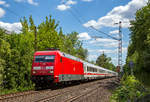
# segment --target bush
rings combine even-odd
[[[133,102],[143,96],[144,96],[145,92],[144,86],[137,80],[136,80],[134,76],[129,76],[125,78],[122,78],[121,82],[121,86],[117,88],[115,92],[113,94],[111,98],[112,101],[121,102],[125,102],[130,101],[128,102]]]

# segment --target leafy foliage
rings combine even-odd
[[[97,65],[102,67],[105,68],[115,71],[116,71],[116,69],[114,65],[113,63],[112,65],[111,58],[109,57],[107,57],[104,53],[102,54],[97,58],[96,63]]]
[[[146,93],[143,85],[137,80],[136,80],[134,76],[127,76],[129,77],[122,78],[121,82],[121,86],[117,88],[117,90],[113,93],[112,98],[112,100],[115,100],[117,102],[128,102],[126,101],[134,102],[139,98],[140,98],[146,94],[144,93]]]
[[[145,88],[145,86],[149,86],[148,87],[150,86],[149,76],[150,77],[149,72],[150,74],[150,67],[149,69],[150,63],[150,18],[149,20],[150,14],[150,3],[147,4],[147,5],[136,12],[136,15],[135,20],[131,21],[131,27],[129,28],[131,32],[130,37],[130,43],[128,47],[128,52],[126,60],[126,64],[124,66],[124,76],[123,76],[121,81],[121,85],[114,93],[112,97],[112,99],[118,102],[128,102],[126,101],[135,102],[135,101],[142,102],[149,102],[150,100],[150,99],[145,100],[145,96],[148,94],[150,94],[149,89]],[[130,62],[132,61],[134,63],[132,67],[133,71],[135,76],[131,76],[131,69]],[[143,100],[140,99],[144,98],[143,99]]]
[[[150,18],[149,20],[150,14],[150,4],[148,3],[147,5],[136,12],[136,15],[135,20],[131,21],[131,27],[129,28],[131,32],[130,37],[131,40],[128,48],[128,52],[126,62],[126,64],[124,68],[125,73],[129,75],[130,73],[130,71],[129,62],[132,61],[134,62],[134,69],[133,67],[134,74],[138,79],[146,85],[150,85],[150,82],[148,82],[148,77],[150,77],[148,73],[150,73],[150,41]]]
[[[35,53],[35,48],[37,48],[36,50],[46,50],[46,48],[59,48],[61,52],[62,51],[67,53],[78,57],[84,60],[87,58],[87,50],[82,47],[82,42],[80,42],[77,36],[78,34],[77,32],[73,32],[68,34],[63,34],[62,27],[58,32],[57,27],[58,29],[58,24],[51,16],[47,17],[45,21],[38,25],[37,30],[32,17],[31,15],[29,18],[29,23],[28,21],[25,17],[22,19],[20,21],[22,25],[22,31],[20,34],[10,33],[12,34],[7,34],[5,30],[1,29],[0,30],[0,88],[1,86],[0,91],[3,89],[3,94],[5,94],[4,90],[5,91],[10,92],[12,92],[7,90],[13,90],[14,92],[19,91],[21,91],[31,89],[34,87],[30,79],[30,73],[32,62],[34,51]],[[37,32],[37,40],[35,44],[35,41],[35,32]]]

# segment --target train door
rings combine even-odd
[[[60,69],[59,80],[60,82],[64,80],[64,75],[63,77],[64,71],[64,63],[62,55],[60,58]]]
[[[87,79],[87,65],[83,63],[84,73],[84,79]]]

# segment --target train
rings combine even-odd
[[[97,79],[104,78],[113,77],[118,75],[117,72],[112,71],[101,67],[87,62],[82,60],[81,59],[65,53],[58,50],[50,50],[46,51],[38,51],[34,53],[34,56],[31,71],[31,76],[32,80],[35,84],[36,85],[49,85],[53,83],[63,83],[67,82],[80,81]]]

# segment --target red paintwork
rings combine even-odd
[[[105,73],[84,73],[83,62],[78,61],[70,59],[71,58],[64,57],[64,55],[59,51],[39,51],[35,52],[32,66],[31,75],[34,76],[45,76],[50,75],[54,76],[54,82],[57,82],[55,83],[59,82],[59,75],[65,74],[76,75],[96,75],[105,76],[103,75],[107,76],[111,76],[111,74]],[[35,56],[39,56],[37,55],[55,55],[55,61],[53,62],[34,62],[35,60]],[[48,71],[45,67],[47,66],[54,66],[54,68],[53,73],[51,73],[49,72],[53,69],[48,69]],[[33,66],[34,67],[37,66],[37,67],[39,66],[43,69],[37,70],[33,70]],[[36,73],[33,73],[33,71],[36,71]]]
[[[61,74],[70,74],[79,75],[83,75],[84,74],[83,67],[83,63],[78,61],[73,60],[65,57],[62,57],[62,69]]]
[[[69,74],[82,75],[84,74],[83,65],[83,63],[78,61],[77,61],[64,57],[60,51],[39,51],[34,54],[34,59],[33,61],[31,74],[34,75],[50,75],[54,75],[55,82],[59,82],[58,77],[61,74]],[[34,62],[35,58],[35,56],[37,56],[38,55],[55,55],[55,59],[54,63],[50,62],[49,63],[47,62],[39,62],[41,63]],[[51,70],[46,70],[45,67],[48,66],[54,66],[54,73],[49,73],[47,72]],[[37,72],[35,74],[33,73],[33,67],[36,67],[34,66],[39,66],[43,68],[40,70],[34,70],[35,71]],[[62,63],[60,60],[62,57]]]

